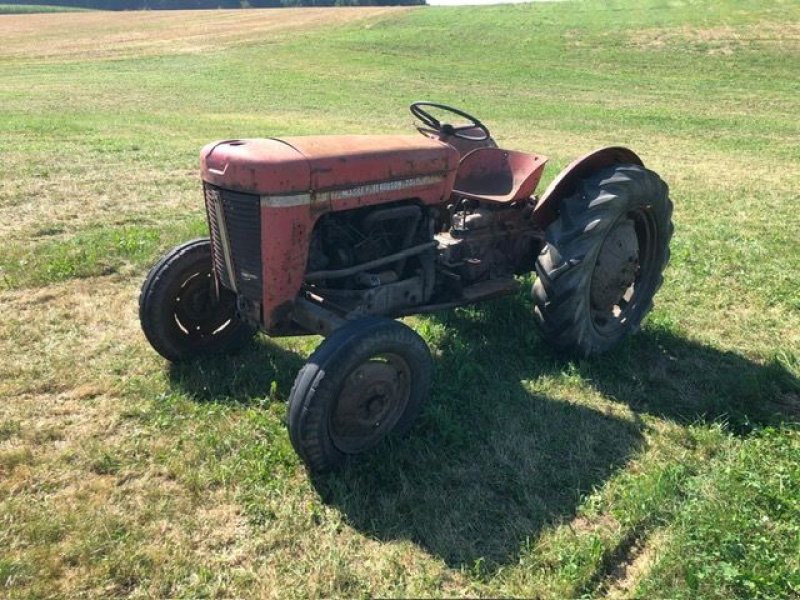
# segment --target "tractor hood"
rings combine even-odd
[[[221,188],[262,195],[281,195],[349,188],[364,184],[402,180],[433,175],[445,176],[456,171],[460,155],[454,148],[442,142],[417,135],[367,136],[344,135],[340,136],[316,136],[218,141],[204,147],[201,153],[202,179]]]

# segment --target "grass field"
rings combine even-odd
[[[78,12],[84,12],[89,9],[52,5],[36,5],[14,4],[4,4],[0,3],[0,15],[9,14],[22,14],[45,13]]]
[[[366,9],[7,15],[0,17],[0,309],[0,597],[173,597],[468,596],[694,598],[784,598],[800,596],[800,132],[800,6],[797,2],[623,0],[551,3],[482,8]],[[675,204],[673,258],[655,310],[641,333],[607,357],[575,362],[553,354],[534,333],[527,294],[409,321],[434,349],[437,372],[432,397],[409,440],[394,440],[334,476],[311,479],[292,452],[282,420],[293,377],[319,339],[272,340],[262,337],[238,357],[171,368],[149,348],[138,328],[136,297],[147,268],[170,246],[205,232],[196,155],[210,139],[316,133],[411,131],[406,104],[421,97],[452,103],[480,116],[503,145],[550,155],[549,178],[577,155],[606,143],[630,144],[669,183]]]

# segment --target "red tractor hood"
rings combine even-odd
[[[204,147],[201,153],[202,177],[204,181],[223,188],[262,195],[282,195],[347,188],[372,183],[403,180],[435,175],[444,177],[456,171],[460,155],[454,148],[442,142],[417,135],[385,135],[375,136],[343,135],[339,136],[316,136],[218,141]]]

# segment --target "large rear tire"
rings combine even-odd
[[[583,356],[598,354],[611,349],[625,337],[638,330],[645,315],[651,310],[653,297],[663,282],[663,271],[669,260],[669,243],[674,229],[671,221],[672,209],[667,184],[655,173],[639,165],[616,165],[602,170],[580,182],[574,194],[564,199],[559,206],[559,218],[546,229],[546,243],[536,263],[538,278],[533,287],[536,320],[545,339],[558,349]]]
[[[256,329],[238,318],[236,310],[236,294],[220,286],[217,294],[212,267],[211,245],[209,239],[198,239],[183,244],[168,252],[151,270],[142,287],[139,299],[139,313],[141,326],[146,337],[155,350],[165,358],[173,362],[180,362],[211,354],[233,352],[248,344]]]
[[[421,337],[408,327],[396,321],[378,317],[368,317],[343,326],[322,342],[298,374],[290,394],[288,412],[288,424],[291,443],[311,471],[321,472],[330,470],[341,464],[347,456],[361,454],[376,446],[389,434],[402,435],[408,431],[427,397],[432,376],[433,364],[427,345]]]

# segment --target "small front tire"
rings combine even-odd
[[[408,431],[427,397],[432,376],[433,364],[427,345],[419,335],[403,324],[386,318],[368,317],[343,326],[322,342],[298,374],[290,394],[288,412],[288,424],[291,443],[311,471],[322,472],[338,467],[349,455],[361,454],[376,446],[390,433],[401,435]]]
[[[222,286],[217,291],[213,274],[211,247],[209,239],[198,239],[180,245],[169,252],[151,269],[142,287],[139,299],[139,314],[142,330],[153,348],[165,358],[173,362],[180,362],[211,354],[235,352],[249,342],[256,329],[240,319],[236,311],[236,295]]]

